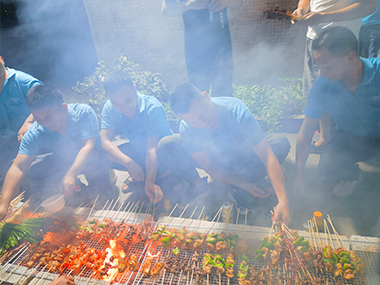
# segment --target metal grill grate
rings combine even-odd
[[[312,277],[322,277],[323,281],[321,284],[336,284],[339,279],[343,284],[358,285],[378,284],[379,279],[376,270],[377,260],[379,253],[360,250],[356,250],[357,256],[361,259],[364,266],[364,270],[362,274],[356,274],[354,280],[345,280],[341,278],[334,279],[332,274],[325,271],[317,273],[313,266],[309,266],[309,271]],[[191,278],[183,274],[179,281],[180,272],[174,276],[167,272],[163,280],[163,270],[161,270],[160,275],[154,279],[149,276],[143,276],[141,267],[133,283],[134,285],[141,284],[171,284],[176,285],[183,284],[190,284]],[[258,262],[255,258],[256,254],[255,250],[259,248],[264,238],[270,232],[258,231],[254,231],[246,230],[246,236],[249,242],[249,246],[246,255],[250,260],[249,265],[255,265],[258,271],[268,264]],[[240,256],[235,255],[235,266],[234,273],[235,277],[229,280],[224,273],[219,283],[219,277],[214,273],[209,276],[208,284],[224,284],[239,285],[237,277],[238,270],[241,260]],[[159,257],[152,263],[161,262],[170,254],[174,255],[172,249],[164,248],[160,245],[152,244],[147,251],[154,255],[160,253]],[[180,263],[185,262],[184,259],[187,253],[186,263],[195,251],[193,250],[181,249],[179,253]],[[321,233],[321,239],[322,246],[327,245],[332,245],[329,237]],[[201,265],[204,254],[208,252],[208,249],[199,251],[199,264]],[[300,236],[304,236],[306,240],[310,239],[308,233],[304,232],[299,232]],[[179,229],[181,226],[167,224],[165,228],[174,228]],[[343,244],[350,248],[350,242],[346,239],[342,239]],[[195,230],[200,233],[205,232],[206,228],[199,227]],[[334,247],[338,247],[338,241],[332,236]],[[288,274],[292,281],[294,285],[294,279],[296,274]],[[240,230],[236,232],[241,238],[245,233]],[[285,273],[285,269],[283,266],[279,271],[283,276]],[[352,248],[354,251],[358,244],[363,244],[357,241]],[[203,284],[207,284],[207,276],[203,276],[204,282]],[[223,230],[219,228],[213,231],[217,233]],[[276,276],[277,270],[272,270],[273,275]],[[195,229],[192,227],[186,227],[190,231]],[[145,261],[148,255],[145,255],[142,265]],[[300,271],[301,276],[305,276],[301,269]],[[223,254],[225,260],[228,254]],[[194,279],[192,284],[196,284]],[[319,239],[317,242],[319,248]],[[229,233],[227,229],[226,233]]]
[[[49,272],[43,267],[36,264],[28,270],[25,266],[19,265],[31,250],[31,246],[29,245],[14,254],[3,267],[3,272],[5,272],[1,278],[4,278],[11,273],[12,273],[11,279],[17,281],[23,281],[22,276],[33,276],[45,280],[53,280],[58,276],[57,272]],[[106,218],[111,219],[112,217],[113,222],[121,223],[123,220],[125,224],[133,223],[134,224],[138,224],[142,222],[137,213],[132,213],[126,217],[126,213],[122,212],[107,211],[104,213],[94,213],[89,220],[96,218],[100,221]],[[127,258],[134,253],[138,258],[138,263],[134,271],[138,270],[145,252],[149,244],[148,240],[146,243],[136,242],[134,238],[132,241],[128,241],[123,247]],[[93,248],[104,252],[109,246],[108,240],[105,242],[99,242],[94,239],[83,239],[79,240],[75,238],[73,239],[67,239],[63,244],[70,244],[74,246],[79,246],[82,242]],[[88,270],[83,271],[79,270],[74,274],[67,269],[62,274],[69,275],[76,275],[80,273],[80,276],[74,276],[77,284],[81,283],[88,284],[90,279],[97,279],[96,283],[108,283],[95,276],[92,271]],[[112,282],[122,284],[127,284],[134,277],[135,273],[127,270],[122,273],[118,273]],[[149,224],[153,232],[157,224],[156,222],[145,222]]]

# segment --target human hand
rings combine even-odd
[[[17,137],[18,142],[20,143],[23,137],[28,130],[29,128],[33,123],[34,122],[27,121],[26,120],[20,129],[19,129]]]
[[[304,7],[299,7],[292,13],[294,16],[298,16],[302,18],[307,14],[308,10]],[[295,24],[295,20],[293,19],[291,19],[291,23],[294,24]]]
[[[0,221],[1,221],[6,217],[8,210],[8,205],[6,205],[0,204]]]
[[[149,198],[153,203],[156,203],[161,200],[164,196],[162,191],[160,187],[157,185],[155,183],[146,181],[145,184],[145,192]]]
[[[292,187],[293,191],[293,194],[296,196],[302,196],[304,193],[304,187],[305,189],[303,177],[304,176],[296,174],[295,178],[294,179]]]
[[[228,0],[214,0],[213,2],[212,0],[209,6],[209,11],[212,12],[218,12],[223,10],[228,4]]]
[[[208,9],[210,4],[211,0],[188,0],[186,3],[187,8],[190,10],[195,10]]]
[[[274,212],[272,215],[272,220],[274,224],[277,224],[281,218],[283,222],[287,225],[290,223],[291,219],[289,210],[288,205],[287,203],[283,202],[281,204],[281,202],[275,207]]]
[[[244,188],[244,190],[245,190],[249,193],[255,197],[265,198],[271,195],[272,192],[270,188],[268,188],[262,189],[258,187],[254,184],[253,183],[249,183],[247,187]]]
[[[136,181],[142,181],[145,179],[145,175],[143,170],[140,165],[139,165],[135,162],[132,160],[131,160],[125,165],[129,174],[135,182]]]
[[[73,191],[75,188],[75,176],[68,172],[63,178],[60,185],[60,192],[64,194],[64,196],[71,196]]]
[[[60,276],[48,284],[49,285],[74,285],[76,284],[74,278],[70,276]]]

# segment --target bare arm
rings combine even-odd
[[[145,191],[149,198],[152,202],[156,203],[164,197],[160,187],[154,183],[155,181],[157,173],[158,165],[157,150],[157,146],[159,141],[159,137],[148,137],[147,142],[147,148],[146,161],[145,159],[146,165],[146,174],[145,187]]]
[[[125,166],[132,178],[138,181],[143,181],[144,177],[144,173],[140,166],[136,163],[129,157],[122,152],[116,145],[112,143],[112,141],[114,130],[112,129],[101,129],[101,144],[103,151],[108,159],[112,161],[120,164]]]
[[[305,23],[309,25],[313,25],[321,23],[332,22],[336,22],[347,21],[356,19],[368,16],[374,12],[377,6],[377,0],[361,0],[363,1],[358,1],[344,8],[335,11],[327,12],[312,12],[306,15],[305,16]]]
[[[212,161],[206,151],[199,152],[190,154],[202,169],[203,169],[211,176],[215,179],[223,183],[234,185],[240,188],[245,190],[254,196],[259,197],[266,197],[271,194],[264,191],[258,187],[253,183],[244,178],[240,177],[236,177],[218,165],[213,162]]]
[[[293,190],[298,194],[302,194],[303,190],[303,173],[306,162],[309,154],[309,150],[313,135],[319,124],[319,120],[307,117],[305,117],[297,138],[296,153],[296,169],[295,180],[293,184]]]
[[[190,10],[210,9],[211,12],[219,11],[227,7],[233,10],[240,8],[243,4],[243,0],[213,0],[215,1],[207,0],[190,0],[186,1],[168,0],[163,0],[162,11],[165,16],[174,17],[180,16],[187,11]]]
[[[35,120],[33,114],[31,113],[25,121],[22,126],[18,132],[18,136],[17,139],[19,143],[20,143],[23,137],[28,130],[30,126],[34,123]]]
[[[33,161],[34,157],[33,156],[29,156],[22,154],[18,154],[15,159],[13,163],[7,173],[4,182],[0,198],[0,221],[5,217],[10,202],[13,197],[19,190],[22,178],[28,170]]]
[[[82,147],[78,153],[73,163],[63,178],[61,182],[61,191],[65,193],[65,195],[70,196],[75,187],[75,177],[79,175],[83,170],[91,159],[95,147],[96,141],[96,137],[91,138],[82,140]]]
[[[289,225],[290,219],[288,205],[288,201],[285,188],[285,181],[283,173],[280,165],[269,144],[265,137],[259,144],[253,147],[256,154],[257,154],[264,164],[267,172],[277,196],[279,202],[275,210],[275,215],[272,219],[277,223],[281,217],[285,223]]]
[[[300,16],[304,16],[306,14],[310,11],[310,0],[300,0],[298,4],[298,8],[294,11],[294,13]]]

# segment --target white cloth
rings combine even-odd
[[[308,27],[307,37],[311,39],[317,38],[321,33],[323,29],[334,26],[342,26],[347,28],[351,30],[356,36],[358,39],[359,32],[361,25],[361,18],[356,19],[348,21],[340,22],[335,22],[321,23],[317,25],[311,26]],[[348,6],[357,1],[354,0],[311,0],[310,5],[310,12],[330,12],[339,10]]]

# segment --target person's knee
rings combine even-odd
[[[274,140],[274,142],[270,143],[270,145],[274,153],[278,159],[280,164],[281,163],[284,161],[288,154],[291,148],[290,142],[289,141],[285,135],[279,134],[275,134],[277,135],[273,136]]]

